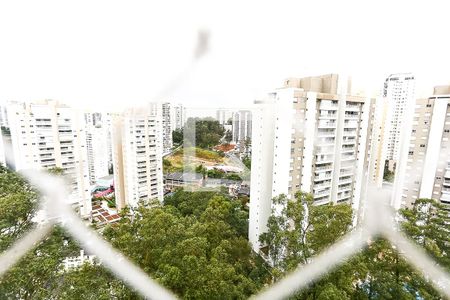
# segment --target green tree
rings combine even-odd
[[[166,198],[164,205],[150,208],[140,207],[133,219],[123,218],[119,225],[105,229],[105,235],[115,246],[128,255],[148,273],[183,298],[208,299],[239,299],[246,298],[260,289],[267,279],[267,273],[263,267],[263,261],[252,252],[249,244],[245,237],[247,226],[247,212],[241,210],[239,203],[221,195],[210,192],[197,192],[193,193],[178,191],[171,196]]]
[[[341,263],[338,267],[293,296],[294,299],[442,299],[428,282],[417,273],[389,242],[380,238],[369,242],[364,249],[354,255],[349,261]],[[271,216],[268,223],[268,232],[262,235],[261,240],[266,246],[271,261],[273,265],[272,274],[276,280],[301,264],[308,264],[312,256],[316,255],[330,245],[347,232],[351,224],[351,208],[347,205],[334,205],[314,206],[310,195],[302,193],[297,193],[295,201],[288,201],[285,196],[278,197],[273,201],[282,208],[278,213]],[[401,210],[404,219],[402,226],[408,235],[414,238],[418,243],[426,241],[424,246],[430,253],[444,262],[446,240],[448,236],[447,229],[448,215],[435,200],[419,199],[411,210]]]
[[[0,252],[10,246],[13,241],[19,237],[33,226],[33,222],[32,220],[35,214],[38,201],[38,193],[26,182],[24,178],[8,169],[0,164]]]
[[[285,195],[281,195],[273,199],[274,205],[281,209],[279,214],[274,210],[267,223],[268,231],[262,234],[260,239],[263,245],[267,246],[267,251],[274,268],[275,280],[285,273],[294,269],[300,264],[307,264],[313,256],[317,254],[348,232],[352,223],[352,211],[350,205],[345,204],[335,205],[330,204],[317,206],[314,202],[312,195],[298,191],[295,196],[295,200],[288,200]]]
[[[218,121],[211,118],[189,118],[186,123],[185,128],[189,133],[195,128],[195,146],[206,149],[210,149],[214,146],[219,144],[220,140],[224,135],[225,131],[222,125]]]
[[[403,231],[412,239],[422,247],[437,261],[450,272],[450,214],[444,205],[433,199],[417,199],[410,209],[406,208],[400,210],[400,214],[403,219],[401,226]]]
[[[209,178],[223,178],[225,176],[225,172],[222,171],[217,169],[210,169],[212,170],[208,170],[206,173]]]
[[[244,157],[242,161],[245,166],[250,170],[251,170],[251,158],[249,156],[245,156],[247,157]]]
[[[183,143],[183,129],[179,128],[172,131],[172,139],[174,144],[179,145]]]
[[[66,257],[79,255],[80,248],[59,226],[55,226],[52,232],[25,255],[18,263],[13,266],[0,279],[0,299],[84,299],[88,298],[105,299],[111,299],[111,291],[121,291],[122,295],[131,295],[129,289],[120,281],[110,275],[106,276],[89,277],[92,268],[103,274],[107,271],[98,266],[85,267],[86,269],[62,272],[62,262]],[[0,164],[0,251],[3,251],[34,226],[33,218],[35,214],[39,195],[32,186],[27,183],[20,175],[11,171]],[[94,285],[95,280],[103,280],[106,286],[115,286],[106,291]]]
[[[47,172],[53,175],[59,176],[64,175],[64,171],[65,172],[63,168],[57,167],[52,167],[47,170]]]
[[[232,132],[228,130],[225,132],[225,138],[224,138],[227,143],[230,143],[232,140]]]
[[[242,179],[239,175],[235,173],[233,173],[225,175],[225,178],[228,179],[238,181],[242,181]]]

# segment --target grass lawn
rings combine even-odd
[[[217,152],[199,148],[195,148],[195,156],[188,156],[191,163],[191,167],[195,168],[197,166],[201,164],[208,166],[224,163],[224,157],[221,157]],[[164,164],[164,172],[170,173],[175,172],[179,172],[183,171],[184,165],[184,149],[180,149],[173,154],[165,157],[166,162]],[[188,148],[188,152],[192,153],[193,148]]]

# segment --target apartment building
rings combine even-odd
[[[226,125],[231,118],[232,120],[233,115],[233,111],[229,109],[227,109],[221,108],[216,111],[216,120],[222,125]]]
[[[416,101],[415,110],[412,123],[412,128],[409,135],[408,152],[405,156],[399,159],[406,164],[406,171],[404,176],[396,176],[394,186],[393,205],[397,208],[411,205],[419,198],[432,198],[450,206],[450,95],[450,86],[435,86],[433,95],[425,99],[419,99]]]
[[[93,185],[101,178],[109,175],[109,169],[112,164],[111,140],[110,123],[108,120],[108,115],[99,113],[85,113],[86,141],[90,185]]]
[[[381,188],[383,183],[384,172],[388,148],[388,140],[390,136],[391,114],[391,103],[386,97],[377,97],[373,103],[371,121],[369,125],[369,133],[371,136],[370,143],[368,146],[370,150],[369,171],[369,184]]]
[[[390,108],[389,113],[391,114],[390,119],[389,134],[387,142],[387,150],[386,157],[390,164],[390,168],[392,171],[393,165],[398,161],[400,141],[404,127],[405,118],[410,117],[406,113],[408,106],[413,106],[415,102],[415,79],[412,73],[403,73],[401,74],[392,74],[385,80],[383,93],[383,97],[385,97],[390,104]]]
[[[252,115],[250,110],[240,110],[233,113],[232,116],[232,139],[236,144],[245,143],[246,139],[251,139],[252,116]]]
[[[91,210],[91,203],[85,131],[83,114],[56,101],[47,100],[33,103],[9,103],[7,108],[9,125],[11,136],[11,145],[13,156],[12,166],[15,170],[32,169],[49,169],[55,167],[64,169],[64,175],[70,185],[71,193],[67,199],[71,204],[78,203],[80,214],[84,217],[88,217]]]
[[[119,115],[113,117],[112,126],[113,156],[114,180],[115,189],[116,205],[119,210],[127,206],[133,208],[137,206],[139,202],[147,202],[153,199],[163,200],[163,184],[162,161],[163,142],[162,137],[163,124],[162,111],[157,105],[152,104],[146,107],[137,109],[130,109]]]
[[[162,111],[162,131],[163,151],[163,155],[171,152],[173,145],[172,135],[173,127],[173,114],[172,112],[173,108],[170,102],[163,102],[160,107]]]
[[[255,251],[259,251],[259,237],[266,229],[266,224],[273,207],[272,198],[281,194],[285,194],[292,199],[297,191],[311,192],[317,205],[329,203],[350,203],[357,212],[359,210],[360,200],[365,194],[368,175],[369,157],[369,148],[371,135],[369,131],[370,117],[373,113],[373,99],[350,94],[351,81],[342,76],[331,74],[317,77],[293,78],[286,80],[284,86],[270,94],[267,99],[255,102],[257,108],[253,111],[252,138],[252,159],[249,239]]]
[[[173,130],[180,129],[182,129],[183,128],[186,121],[186,108],[181,104],[176,104],[172,105],[172,118]]]

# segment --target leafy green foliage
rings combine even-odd
[[[179,145],[183,143],[183,130],[180,128],[177,129],[173,131],[172,132],[172,139],[174,144]]]
[[[318,206],[314,205],[312,195],[301,192],[297,192],[295,201],[289,201],[285,195],[281,195],[273,200],[276,206],[281,207],[281,214],[274,211],[268,221],[268,231],[261,235],[260,241],[268,247],[268,255],[273,264],[275,279],[277,279],[283,274],[294,269],[300,264],[304,264],[309,263],[311,257],[317,254],[333,243],[347,232],[348,232],[352,223],[352,211],[350,206],[345,204],[339,205],[330,205],[332,204]]]
[[[395,176],[395,172],[389,170],[389,164],[387,160],[385,163],[385,164],[383,176],[383,180],[387,181],[388,182],[394,182]]]
[[[207,176],[210,178],[223,178],[225,176],[225,172],[222,171],[217,169],[212,169],[207,171]]]
[[[450,272],[450,214],[444,205],[433,199],[417,199],[412,208],[399,210],[404,221],[402,224],[402,230],[429,253],[433,258]]]
[[[245,298],[254,293],[261,287],[267,278],[267,274],[261,266],[263,262],[253,254],[246,238],[247,220],[248,214],[240,209],[240,204],[225,197],[211,192],[197,192],[193,193],[178,191],[165,200],[165,205],[151,208],[140,207],[139,212],[133,220],[126,218],[122,219],[119,226],[107,228],[103,234],[118,248],[128,255],[147,272],[173,291],[184,298],[207,299],[228,299]]]
[[[279,210],[269,218],[268,232],[261,237],[273,267],[269,267],[260,257],[253,253],[246,238],[248,229],[248,213],[245,209],[248,198],[234,201],[219,193],[211,192],[188,192],[179,190],[165,199],[164,205],[141,206],[133,217],[125,210],[121,213],[122,217],[118,224],[105,228],[104,235],[111,243],[129,257],[151,276],[183,298],[208,299],[244,299],[255,293],[268,283],[277,280],[301,264],[308,264],[312,258],[345,234],[350,229],[352,212],[349,205],[332,205],[314,206],[311,194],[297,193],[295,201],[289,201],[284,195],[273,199]],[[69,256],[78,256],[80,248],[60,227],[55,227],[54,231],[27,254],[0,279],[0,299],[139,299],[138,295],[100,265],[88,265],[66,272],[62,271],[62,261]],[[368,242],[367,247],[308,287],[294,295],[292,299],[438,299],[442,298],[402,257],[385,239],[376,239]],[[35,213],[38,194],[23,178],[0,165],[0,250],[4,250],[34,225],[32,219]],[[418,199],[412,208],[400,210],[403,231],[420,245],[445,268],[449,269],[449,214],[442,205],[432,199]]]
[[[245,156],[247,157],[244,157],[242,161],[245,166],[250,170],[251,170],[251,158],[249,156]]]
[[[20,236],[32,227],[33,224],[32,219],[35,214],[38,200],[38,193],[19,175],[11,171],[0,164],[0,252],[6,249],[16,238]]]
[[[49,173],[53,175],[58,176],[64,175],[64,169],[59,167],[53,167],[47,170],[48,172]]]
[[[230,180],[241,181],[242,181],[242,179],[238,174],[234,173],[230,173],[230,174],[225,175],[225,178]]]
[[[364,250],[354,255],[349,261],[343,263],[304,290],[297,293],[292,299],[442,299],[439,295],[402,257],[386,240],[379,238],[369,242]],[[280,214],[274,214],[270,217],[268,225],[269,231],[261,237],[261,241],[266,243],[270,259],[273,263],[272,275],[276,281],[300,264],[308,264],[312,256],[316,255],[332,244],[348,230],[351,220],[351,211],[348,205],[337,205],[313,206],[310,195],[299,193],[296,197],[296,202],[287,200],[285,196],[281,196],[275,199],[276,204],[284,206]],[[447,261],[448,231],[448,212],[442,210],[441,204],[429,199],[419,199],[411,210],[405,209],[400,211],[404,221],[402,225],[406,233],[423,246],[445,266]]]
[[[218,121],[211,118],[203,118],[205,119],[197,118],[189,118],[186,123],[185,128],[195,128],[195,142],[196,146],[201,148],[208,149],[212,148],[214,146],[219,144],[221,138],[224,136],[225,130],[221,124]]]

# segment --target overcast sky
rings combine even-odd
[[[415,72],[420,96],[430,94],[433,85],[450,83],[449,11],[445,1],[274,1],[269,5],[259,1],[222,1],[219,6],[217,1],[162,1],[158,4],[152,4],[148,1],[83,1],[54,0],[0,2],[0,101],[17,100],[58,99],[73,105],[97,108],[117,108],[158,99],[161,95],[171,100],[195,106],[249,106],[255,98],[281,85],[284,78],[291,76],[307,76],[331,73],[345,73],[351,75],[356,87],[373,92],[381,88],[384,78],[392,72]],[[209,32],[209,49],[205,56],[195,64],[192,60],[199,30]],[[163,91],[170,86],[169,93]]]

